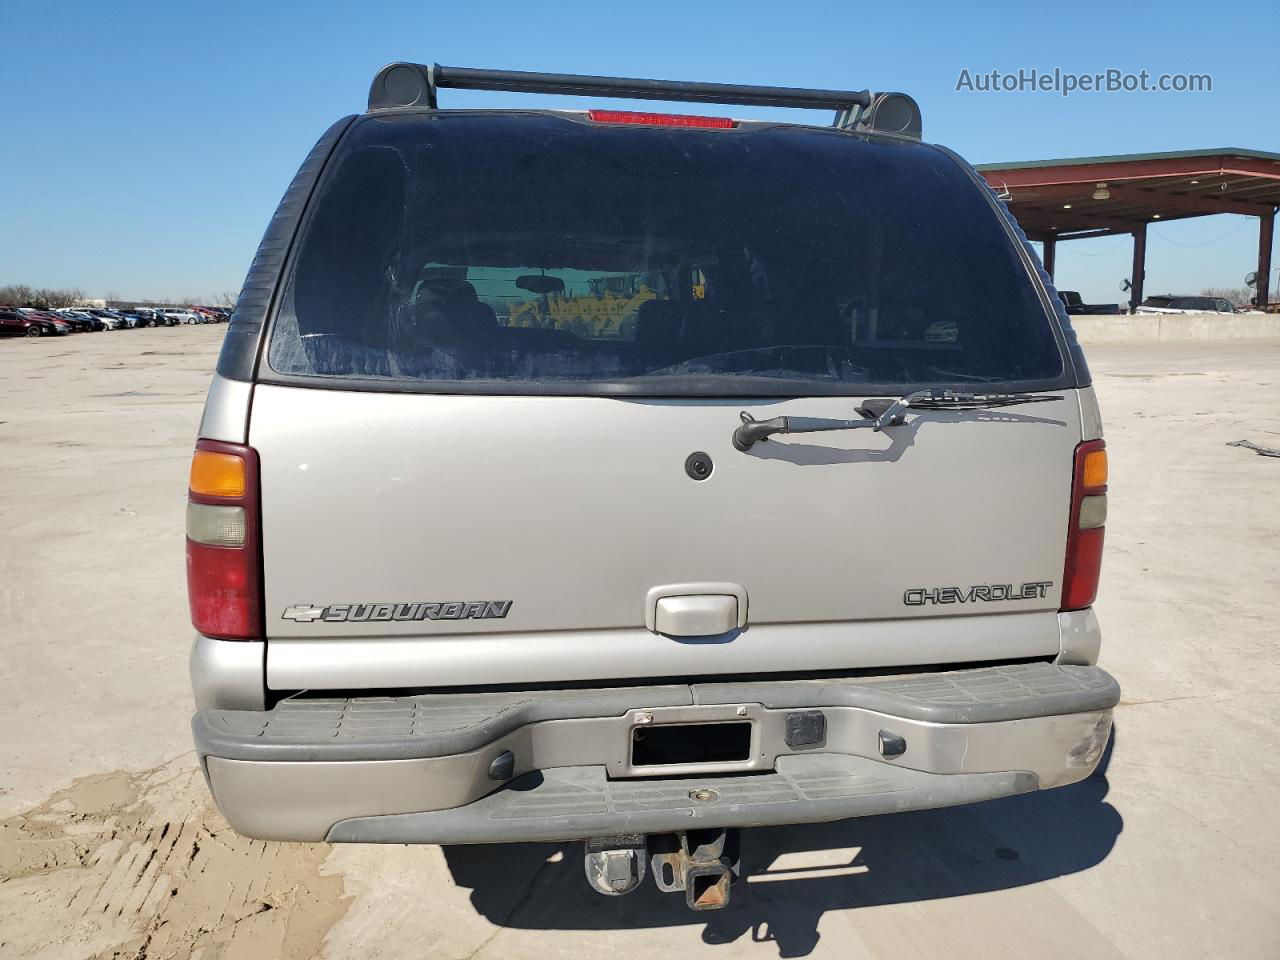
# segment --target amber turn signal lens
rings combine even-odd
[[[1085,456],[1082,474],[1083,485],[1087,488],[1096,488],[1106,486],[1108,478],[1108,467],[1107,452],[1103,449],[1088,452]]]
[[[197,450],[192,459],[189,485],[192,493],[209,496],[234,498],[244,496],[246,488],[246,474],[245,461],[240,457],[230,454],[201,450]]]

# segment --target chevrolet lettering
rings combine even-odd
[[[975,585],[965,588],[955,587],[913,588],[904,592],[903,603],[909,606],[920,606],[928,604],[968,603],[994,601],[1013,601],[1045,598],[1053,585],[1052,581],[1023,582],[1016,587],[1011,584],[989,584]]]

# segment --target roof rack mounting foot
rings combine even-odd
[[[837,117],[837,125],[851,127],[855,129],[895,134],[919,140],[922,135],[922,118],[920,108],[914,99],[907,94],[896,92],[873,93],[870,105],[851,118],[851,122],[842,125]]]
[[[425,107],[433,109],[437,107],[437,85],[434,71],[437,67],[405,62],[396,62],[384,66],[373,79],[369,95],[369,110],[411,107]]]

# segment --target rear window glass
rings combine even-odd
[[[363,119],[352,129],[319,186],[280,301],[267,359],[273,371],[285,375],[397,382],[400,388],[494,390],[498,392],[627,392],[675,395],[838,393],[956,383],[1051,385],[1063,375],[1062,358],[1044,307],[996,211],[958,164],[937,150],[826,131],[772,126],[725,131],[599,125],[552,115],[460,114]]]

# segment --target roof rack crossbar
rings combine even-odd
[[[369,94],[369,111],[414,107],[437,108],[437,90],[446,88],[618,98],[794,108],[836,110],[835,126],[895,133],[920,138],[920,113],[913,99],[903,94],[698,82],[692,82],[470,68],[397,62],[387,65],[376,75]]]
[[[856,106],[867,107],[872,102],[869,91],[845,91],[702,82],[694,82],[481,69],[432,65],[436,87],[640,99],[817,109],[845,109]]]

